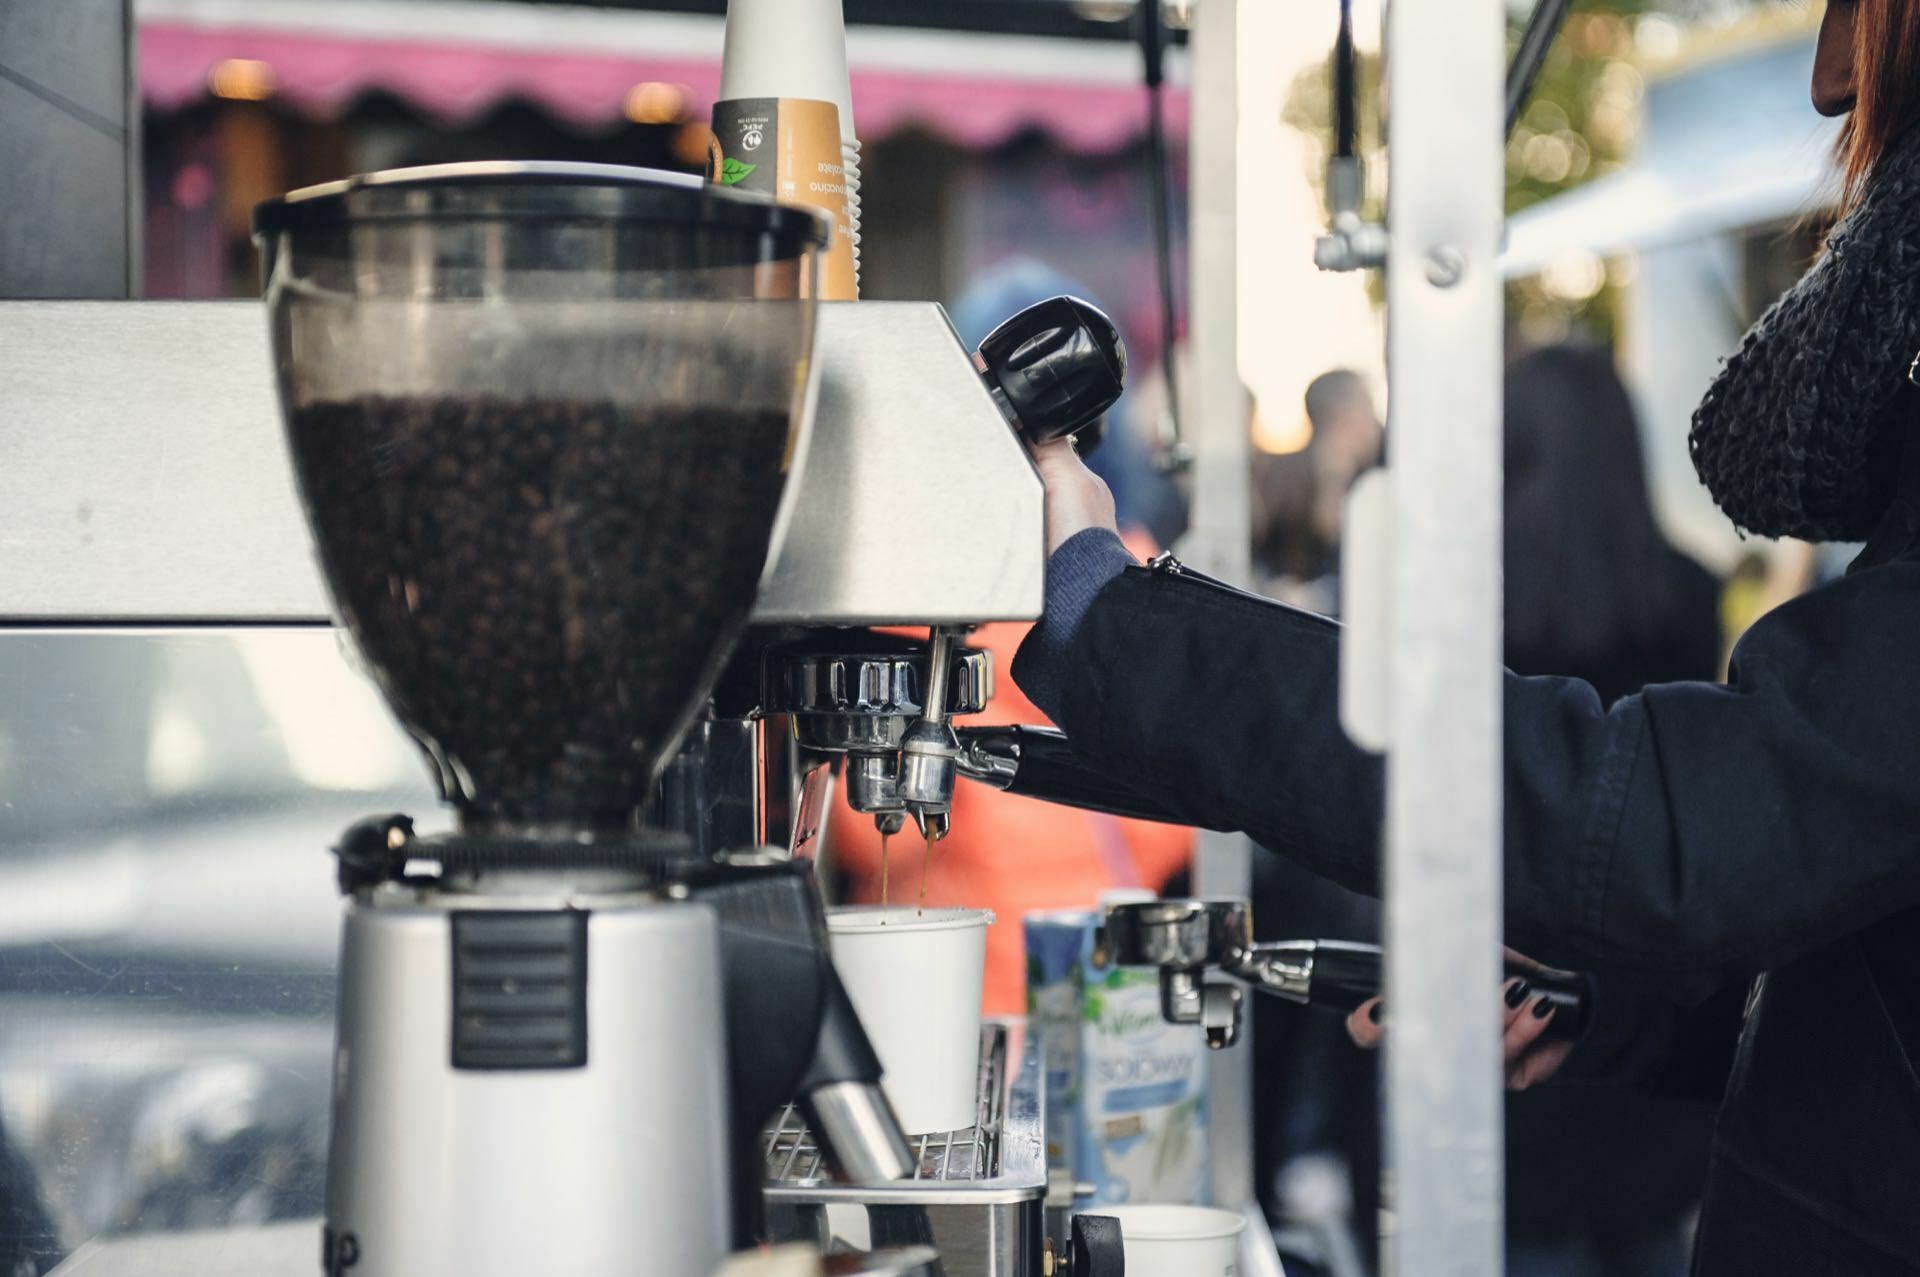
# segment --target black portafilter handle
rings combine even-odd
[[[880,1087],[882,1067],[833,964],[820,898],[809,860],[758,865],[693,864],[677,875],[689,896],[714,910],[719,927],[731,1098],[740,1175],[756,1200],[764,1171],[752,1153],[765,1126],[787,1102],[797,1100],[830,1163],[843,1178],[860,1184],[908,1177],[917,1164]]]
[[[1068,736],[1056,729],[1018,726],[963,727],[956,730],[961,749],[960,769],[963,776],[1009,792],[1059,805],[1160,823],[1190,824],[1195,822],[1162,800],[1096,769],[1080,758]]]
[[[1310,1003],[1347,1013],[1380,994],[1383,983],[1383,951],[1379,946],[1361,943],[1322,940],[1314,943]],[[1573,1039],[1585,1031],[1591,1015],[1591,990],[1586,976],[1509,960],[1504,967],[1509,978],[1521,978],[1528,984],[1528,1001],[1543,999],[1555,1009],[1545,1033],[1551,1037]]]
[[[1054,1269],[1066,1277],[1125,1277],[1126,1266],[1122,1225],[1115,1216],[1094,1214],[1081,1214],[1072,1216],[1065,1262]]]
[[[799,1083],[798,1092],[804,1097],[823,1087],[852,1082],[878,1086],[882,1077],[882,1067],[848,994],[836,971],[830,968],[827,977],[821,1025],[814,1056],[807,1073]]]
[[[1101,420],[1125,390],[1126,354],[1117,328],[1102,310],[1076,297],[1059,296],[1026,308],[991,331],[974,355],[977,370],[1023,440],[1034,445],[1074,436]]]

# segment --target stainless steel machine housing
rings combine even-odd
[[[728,1113],[714,1079],[727,1073],[717,925],[711,909],[634,892],[525,893],[498,886],[466,893],[384,884],[363,893],[346,913],[325,1244],[329,1272],[621,1272],[645,1255],[651,1272],[705,1274],[716,1271],[733,1244],[714,1206],[730,1193]],[[488,960],[459,930],[464,920],[511,918],[577,917],[590,1048],[581,1067],[501,1071],[456,1068],[449,1060],[448,1035],[457,1033],[458,963]],[[494,1186],[486,1219],[473,1218],[465,1203],[434,1192],[449,1164],[484,1165]],[[595,1150],[555,1183],[555,1159],[528,1154],[559,1145]],[[558,951],[533,960],[548,972],[568,959]],[[703,1150],[696,1158],[662,1158],[662,1149]],[[423,1207],[442,1216],[422,1222]]]

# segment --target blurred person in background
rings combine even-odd
[[[952,832],[926,856],[924,843],[911,824],[885,847],[871,817],[851,810],[841,789],[827,829],[827,859],[844,877],[848,901],[874,904],[882,899],[883,877],[889,902],[911,906],[920,899],[924,869],[926,905],[991,908],[998,921],[988,932],[984,1009],[989,1015],[1019,1015],[1027,1011],[1023,916],[1034,910],[1094,907],[1103,891],[1123,887],[1159,888],[1191,859],[1191,830],[1072,809],[963,782],[953,795]],[[1184,509],[1170,483],[1153,467],[1150,446],[1134,423],[1123,398],[1086,460],[1114,491],[1123,535],[1131,551],[1150,557],[1159,547],[1153,528],[1173,536],[1184,523]],[[975,349],[994,327],[1026,307],[1059,295],[1088,296],[1078,282],[1030,259],[1014,258],[981,276],[951,309],[954,326],[969,349]],[[984,712],[967,720],[974,725],[1050,725],[1007,675],[1014,653],[1031,627],[1023,622],[982,625],[967,641],[990,652],[996,676],[994,697]]]
[[[1365,379],[1357,372],[1341,369],[1322,374],[1309,385],[1304,401],[1309,437],[1304,449],[1279,455],[1256,451],[1251,461],[1253,558],[1264,593],[1326,615],[1337,614],[1339,546],[1347,494],[1359,476],[1380,462],[1385,434]]]
[[[1720,585],[1712,574],[1669,544],[1654,519],[1636,415],[1609,352],[1592,347],[1558,346],[1522,355],[1508,367],[1505,384],[1504,654],[1515,674],[1570,674],[1583,679],[1609,704],[1652,683],[1717,678],[1721,667]],[[1509,1277],[1680,1277],[1687,1268],[1686,1229],[1704,1186],[1714,1111],[1710,1102],[1645,1095],[1624,1089],[1551,1087],[1511,1094],[1507,1108]]]
[[[1739,643],[1726,686],[1702,680],[1657,684],[1607,705],[1593,685],[1567,677],[1502,678],[1501,898],[1510,942],[1543,961],[1594,972],[1593,1014],[1576,1044],[1544,1037],[1555,1010],[1520,977],[1508,981],[1500,1047],[1510,1090],[1561,1076],[1720,1099],[1692,1267],[1695,1277],[1915,1277],[1920,1268],[1920,895],[1920,781],[1912,723],[1920,708],[1920,443],[1916,359],[1920,313],[1920,0],[1828,0],[1817,44],[1811,94],[1821,113],[1851,116],[1840,137],[1845,211],[1811,270],[1756,324],[1718,374],[1693,418],[1688,442],[1698,477],[1734,526],[1756,535],[1866,544],[1843,577],[1765,615]],[[1378,892],[1386,793],[1381,760],[1354,747],[1338,721],[1339,630],[1316,616],[1219,589],[1192,573],[1153,572],[1133,563],[1113,531],[1110,498],[1066,448],[1035,450],[1049,492],[1048,607],[1015,662],[1022,688],[1072,736],[1083,760],[1205,826],[1240,831],[1359,891]],[[1372,999],[1348,1020],[1356,1043],[1378,1046],[1392,1018]]]
[[[1670,545],[1655,521],[1635,413],[1608,351],[1559,345],[1520,356],[1508,369],[1505,386],[1505,662],[1516,674],[1569,674],[1590,683],[1608,705],[1650,683],[1717,677],[1720,664],[1720,584],[1709,571]]]

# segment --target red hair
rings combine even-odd
[[[1851,208],[1859,201],[1874,166],[1898,138],[1920,118],[1920,0],[1844,0],[1856,4],[1853,49],[1855,106],[1840,138],[1840,161],[1845,181],[1845,206]]]

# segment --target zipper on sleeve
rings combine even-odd
[[[1286,607],[1275,599],[1236,587],[1193,569],[1179,560],[1172,552],[1168,550],[1151,559],[1145,567],[1149,573],[1173,579],[1190,581],[1201,586],[1254,602],[1273,607]]]

